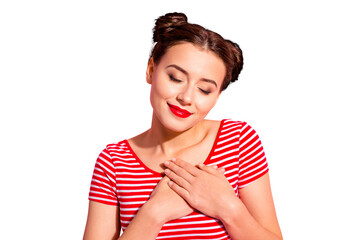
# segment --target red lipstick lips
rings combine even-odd
[[[174,105],[172,105],[168,103],[168,105],[173,114],[181,118],[186,118],[192,115],[191,113],[186,110]]]

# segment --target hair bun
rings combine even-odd
[[[162,40],[163,39],[163,35],[169,32],[175,28],[182,25],[187,24],[187,16],[183,13],[174,12],[172,13],[168,13],[162,16],[157,19],[156,20],[155,26],[153,30],[153,40],[154,42],[158,42]]]

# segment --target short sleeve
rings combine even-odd
[[[118,201],[116,191],[115,168],[110,154],[108,150],[104,149],[100,154],[97,159],[94,170],[91,183],[89,195],[89,200],[90,200],[110,205],[118,206]]]
[[[258,135],[254,129],[251,126],[244,122],[243,126],[242,126],[240,131],[239,160],[239,179],[238,184],[239,188],[243,188],[256,180],[268,172],[268,166],[262,144]]]

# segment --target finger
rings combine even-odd
[[[221,167],[222,168],[218,168],[218,171],[222,174],[224,175],[225,171],[225,168]]]
[[[220,167],[220,168],[216,165],[211,165],[211,167],[212,167],[218,171],[219,173],[224,174],[225,172],[225,168],[224,167]]]
[[[164,182],[169,183],[167,182],[172,181],[168,178],[170,177],[164,176],[160,181],[160,182]]]
[[[189,197],[190,197],[189,192],[185,189],[179,186],[179,185],[172,181],[171,180],[168,184],[170,188],[174,191],[181,197],[186,201],[188,201]]]
[[[199,164],[199,168],[204,171],[210,174],[215,175],[220,175],[222,176],[225,171],[225,169],[223,168],[219,168],[215,165],[208,166],[203,164]]]
[[[189,167],[184,168],[183,166],[184,166],[183,164],[179,165],[178,166],[179,160],[176,162],[172,160],[173,161],[165,161],[164,164],[165,166],[179,176],[180,176],[189,182],[193,182],[192,181],[194,177],[191,173],[191,172],[188,171]],[[195,168],[194,166],[191,167]]]
[[[177,158],[173,158],[172,160],[171,158],[171,162],[180,167],[184,169],[192,175],[195,176],[200,173],[199,169],[191,164],[181,159]]]
[[[190,185],[188,181],[187,181],[183,178],[180,176],[179,176],[174,172],[169,169],[165,169],[165,171],[164,171],[167,177],[169,178],[178,185],[182,187],[182,188],[189,189]]]

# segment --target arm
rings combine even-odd
[[[261,240],[268,239],[281,240],[282,236],[276,215],[270,185],[269,175],[268,173],[263,176],[248,186],[239,191],[240,197],[241,198],[231,204],[224,206],[229,208],[222,211],[220,219],[223,223],[227,231],[234,240],[239,239],[257,239]]]
[[[117,202],[116,189],[115,170],[112,158],[110,152],[105,148],[99,155],[95,165],[89,193],[89,205],[88,216],[83,238],[86,240],[118,239],[120,231],[119,212],[119,208]]]
[[[89,201],[89,207],[88,216],[86,225],[83,239],[86,240],[117,239],[120,233],[119,210],[117,206],[108,205],[92,201]]]
[[[153,214],[154,210],[150,201],[144,204],[132,220],[124,232],[120,237],[119,240],[152,240],[156,238],[162,227],[165,222],[158,217],[157,215]]]

